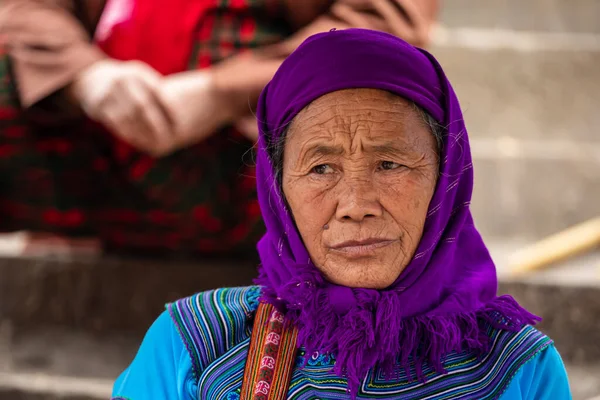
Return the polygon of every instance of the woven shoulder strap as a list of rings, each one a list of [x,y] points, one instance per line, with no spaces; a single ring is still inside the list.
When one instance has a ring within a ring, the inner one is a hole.
[[[244,374],[240,400],[286,400],[288,390],[296,356],[297,329],[292,325],[286,323],[283,315],[270,304],[260,303],[256,312],[254,324]]]

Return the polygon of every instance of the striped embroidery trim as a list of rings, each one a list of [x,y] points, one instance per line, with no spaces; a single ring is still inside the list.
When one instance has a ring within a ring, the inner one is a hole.
[[[445,399],[497,400],[506,389],[519,369],[528,361],[552,344],[552,340],[531,326],[526,326],[519,332],[502,331],[489,326],[486,333],[490,337],[491,345],[490,352],[481,357],[467,351],[449,354],[444,365],[447,370],[447,374],[438,374],[430,367],[426,366],[427,384],[411,379],[400,369],[400,375],[392,382],[386,380],[379,370],[371,370],[361,386],[359,398],[378,399],[401,398],[406,400]],[[310,361],[307,367],[295,370],[289,390],[289,399],[330,398],[343,396],[347,388],[347,381],[331,373],[335,361],[328,361],[327,364],[311,366]],[[303,363],[304,358],[296,361],[296,367]]]
[[[459,363],[448,368],[447,374],[439,375],[432,373],[432,378],[425,383],[407,381],[396,388],[392,388],[379,376],[371,375],[370,379],[364,382],[361,389],[362,394],[375,397],[379,394],[396,395],[408,399],[450,399],[454,398],[469,399],[497,399],[516,372],[522,365],[542,350],[549,346],[552,342],[549,338],[529,325],[516,334],[504,331],[493,331],[489,333],[492,343],[492,347],[489,353],[481,360],[473,359],[474,363],[467,360],[463,365]]]
[[[284,316],[270,304],[260,303],[257,311],[245,368],[240,400],[282,400],[287,398],[287,393],[294,364],[296,349],[297,329],[290,325],[285,325]]]
[[[194,378],[198,379],[209,365],[223,355],[234,345],[244,340],[251,335],[247,327],[247,321],[258,305],[259,287],[253,286],[244,288],[230,288],[204,292],[198,294],[167,305],[167,309],[184,343],[192,361]]]

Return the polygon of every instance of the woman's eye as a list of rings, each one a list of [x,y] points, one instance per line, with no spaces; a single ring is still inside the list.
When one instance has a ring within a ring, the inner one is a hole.
[[[327,174],[332,172],[332,168],[329,165],[325,164],[321,164],[323,165],[318,165],[312,168],[311,172],[320,175]]]
[[[402,166],[403,165],[394,162],[388,161],[383,161],[382,163],[381,161],[380,168],[382,170],[393,170],[398,168]]]

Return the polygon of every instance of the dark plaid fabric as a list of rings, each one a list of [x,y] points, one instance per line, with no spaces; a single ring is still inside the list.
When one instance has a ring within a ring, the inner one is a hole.
[[[46,124],[34,115],[27,115],[20,109],[8,58],[2,50],[0,60],[0,231],[26,230],[50,232],[73,236],[97,236],[111,249],[129,251],[160,251],[193,254],[211,254],[252,251],[263,230],[256,195],[251,143],[232,128],[224,129],[202,143],[157,160],[136,151],[120,143],[98,125],[86,120],[75,120],[58,124]],[[289,34],[288,27],[274,23],[278,10],[266,10],[265,0],[212,0],[216,4],[199,24],[189,69],[205,68],[238,52],[275,42]]]

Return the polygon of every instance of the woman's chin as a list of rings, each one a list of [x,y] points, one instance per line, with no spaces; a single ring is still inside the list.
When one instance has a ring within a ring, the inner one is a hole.
[[[354,263],[348,263],[344,265],[337,267],[333,273],[330,268],[326,271],[320,271],[326,276],[328,281],[337,285],[353,288],[373,289],[382,290],[391,286],[397,279],[401,271],[397,273],[391,273],[391,271],[373,267],[366,265],[353,265]]]

